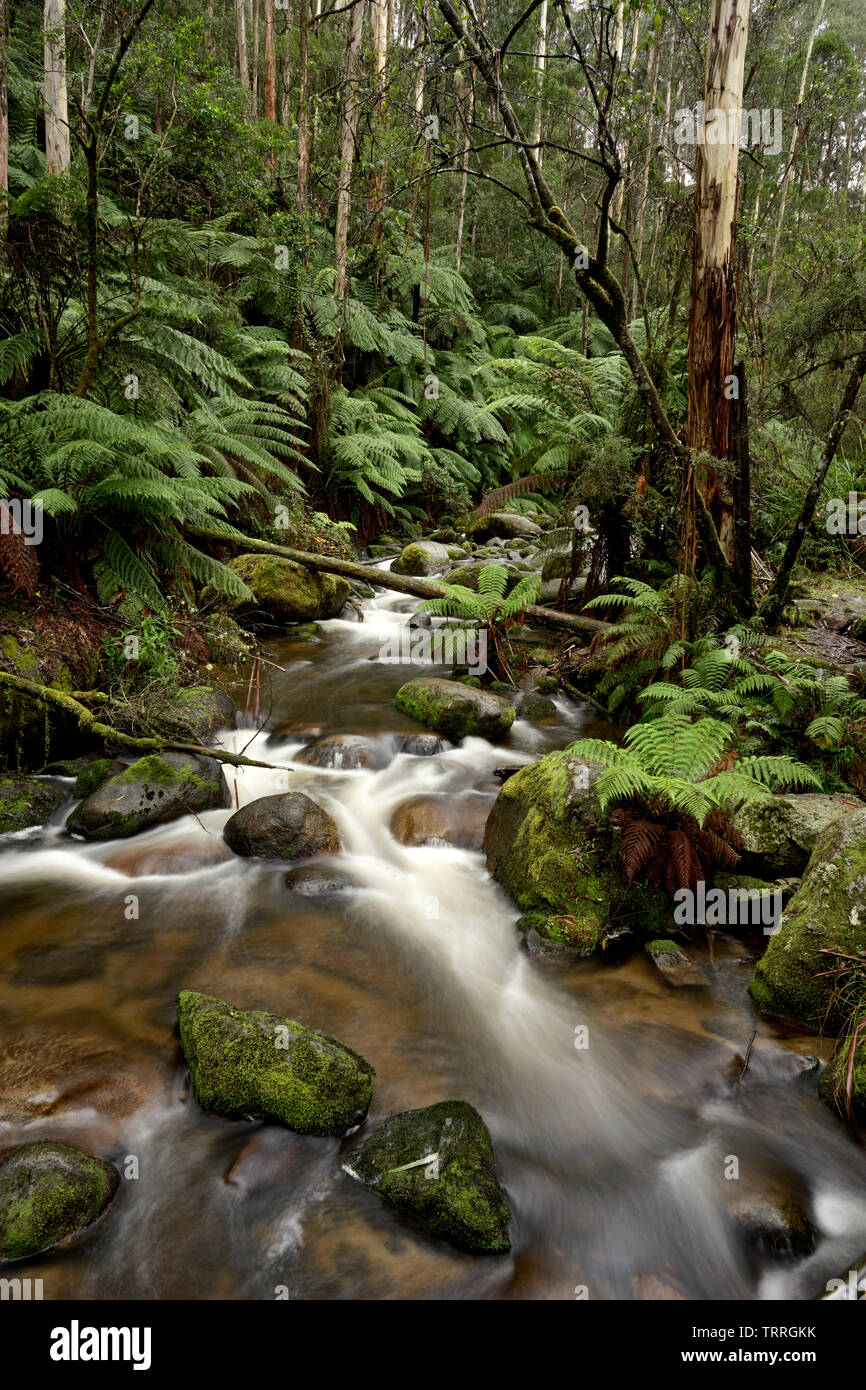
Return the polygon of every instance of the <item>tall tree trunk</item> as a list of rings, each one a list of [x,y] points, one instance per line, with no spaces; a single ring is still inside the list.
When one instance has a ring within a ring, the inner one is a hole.
[[[49,176],[67,172],[71,163],[70,135],[69,130],[66,73],[65,0],[44,0],[44,92],[46,171]]]
[[[471,131],[474,112],[474,70],[470,64],[468,80],[463,77],[462,64],[455,75],[458,96],[463,106],[465,125],[466,125],[462,158],[462,168],[456,241],[455,268],[458,275],[461,271],[470,156],[471,150]]]
[[[547,63],[547,46],[548,0],[542,0],[538,13],[536,39],[533,62],[536,90],[536,96],[532,134],[532,143],[535,148],[536,156],[539,166],[543,164],[543,150],[541,145],[543,122],[543,108],[542,91]]]
[[[299,214],[303,217],[307,211],[308,203],[309,157],[309,112],[310,90],[309,53],[309,0],[299,0],[299,84],[298,129],[297,204]]]
[[[357,2],[349,15],[344,71],[344,94],[341,113],[340,134],[340,156],[334,238],[336,271],[335,295],[341,299],[345,296],[347,283],[349,217],[351,208],[351,182],[355,156],[356,139],[360,117],[359,81],[362,75],[361,64],[364,6]]]
[[[862,346],[847,382],[839,408],[825,439],[821,457],[788,541],[784,555],[776,575],[760,607],[759,614],[769,629],[773,630],[778,626],[785,604],[792,571],[809,526],[814,516],[825,478],[842,438],[846,426],[852,415],[861,384],[866,372],[866,338]]]
[[[429,32],[427,3],[422,3],[421,7],[417,48],[417,65],[415,74],[414,95],[414,109],[420,121],[423,117],[424,109],[426,74],[426,52]]]
[[[375,99],[374,106],[372,136],[375,141],[377,125],[381,130],[385,123],[385,100],[388,51],[388,0],[371,0],[371,15],[373,31]],[[382,231],[381,215],[385,205],[387,189],[385,162],[375,158],[375,149],[373,155],[374,172],[369,193],[368,210],[370,214],[370,238],[374,245],[381,241]]]
[[[260,69],[260,45],[259,40],[260,18],[260,11],[263,0],[251,0],[252,8],[252,29],[253,35],[252,58],[252,90],[254,115],[258,117],[259,105]]]
[[[263,25],[264,33],[263,56],[264,96],[264,120],[276,124],[277,113],[276,102],[275,4],[275,0],[263,0]],[[276,173],[277,162],[276,151],[272,149],[267,161],[269,171],[272,175]]]
[[[771,306],[775,283],[776,269],[783,229],[787,192],[793,167],[794,158],[799,138],[803,104],[808,74],[815,38],[824,13],[826,0],[820,1],[808,42],[800,79],[792,133],[789,157],[782,176],[782,182],[779,194],[779,205],[764,299],[764,309],[765,315]]]
[[[290,41],[293,19],[291,0],[285,0],[282,10],[283,16],[281,27],[280,79],[281,92],[280,111],[280,122],[285,129],[291,129],[292,117],[291,62]]]
[[[654,120],[653,113],[658,83],[661,48],[661,29],[655,35],[650,49],[647,79],[649,91],[649,109],[647,119],[647,146],[638,199],[638,220],[635,255],[638,266],[642,263],[650,173],[654,158],[653,142],[654,132]],[[638,285],[635,279],[632,296],[631,319],[636,317],[638,305]]]
[[[736,284],[734,266],[736,238],[740,120],[750,0],[713,0],[707,51],[704,92],[705,139],[698,143],[696,160],[690,317],[688,335],[688,411],[686,441],[692,451],[705,451],[723,460],[730,456],[730,406],[736,378],[733,373],[736,326]],[[720,543],[728,561],[734,558],[733,510],[714,472],[707,468],[697,480],[705,502],[716,520]]]
[[[7,48],[8,0],[0,0],[0,236],[5,234],[8,216],[8,179],[9,133],[7,72]]]
[[[241,85],[247,91],[250,87],[249,62],[247,47],[246,18],[245,0],[234,0],[237,50],[238,62]]]

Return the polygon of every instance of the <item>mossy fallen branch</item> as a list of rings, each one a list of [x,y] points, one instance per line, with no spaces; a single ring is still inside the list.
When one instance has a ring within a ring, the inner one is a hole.
[[[156,753],[167,751],[210,757],[233,766],[249,766],[278,771],[288,770],[272,764],[200,744],[180,742],[152,737],[133,737],[103,723],[74,695],[0,670],[0,684],[23,692],[41,704],[60,708],[73,717],[80,728],[109,745],[141,754]],[[102,692],[75,692],[91,698],[99,697]]]
[[[441,582],[433,579],[393,574],[389,571],[376,570],[369,565],[303,551],[290,547],[246,537],[237,538],[206,527],[186,526],[186,534],[214,540],[226,545],[235,545],[247,551],[280,556],[312,569],[335,574],[424,599],[443,597],[446,593],[446,586]],[[536,605],[526,605],[526,616],[542,625],[559,628],[591,637],[608,626],[600,620],[584,616],[566,613]]]

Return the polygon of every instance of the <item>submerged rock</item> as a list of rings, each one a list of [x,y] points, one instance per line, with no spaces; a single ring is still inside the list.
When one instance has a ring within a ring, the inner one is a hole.
[[[34,1142],[15,1149],[0,1161],[0,1260],[7,1261],[28,1257],[50,1249],[87,1229],[109,1205],[119,1186],[119,1174],[112,1164],[74,1147],[54,1142]]]
[[[445,1101],[424,1108],[391,1116],[350,1158],[345,1169],[388,1203],[420,1217],[429,1227],[462,1248],[478,1253],[498,1253],[511,1249],[507,1229],[511,1214],[496,1175],[490,1134],[479,1113],[466,1101]]]
[[[806,1255],[813,1249],[817,1239],[817,1232],[807,1213],[807,1196],[796,1176],[775,1168],[771,1171],[750,1172],[748,1163],[743,1163],[737,1180],[723,1180],[723,1200],[729,1219],[748,1247],[756,1254],[765,1258],[780,1259]]]
[[[412,718],[450,739],[457,741],[468,736],[479,736],[494,741],[506,735],[515,717],[514,707],[505,699],[457,681],[433,677],[412,680],[400,687],[395,698],[398,708]]]
[[[316,739],[295,756],[294,761],[315,766],[330,768],[356,769],[370,766],[374,753],[367,740],[359,736],[347,734],[330,734]]]
[[[675,987],[706,987],[708,983],[707,977],[689,958],[677,944],[667,939],[659,939],[646,944],[645,949],[654,965],[666,982]]]
[[[230,804],[230,795],[221,764],[215,759],[189,754],[168,752],[142,758],[117,775],[110,777],[72,811],[66,822],[66,832],[97,841],[124,838],[188,814],[226,807]]]
[[[415,846],[444,843],[479,851],[483,844],[484,830],[490,803],[487,797],[465,795],[459,798],[444,794],[429,794],[414,797],[400,804],[393,813],[390,824],[391,834],[404,845]]]
[[[256,799],[234,813],[226,823],[223,833],[225,841],[233,852],[243,856],[295,860],[340,851],[340,838],[335,822],[317,803],[303,793],[296,792],[272,795]]]
[[[198,834],[180,839],[174,838],[162,844],[133,845],[115,852],[105,861],[106,866],[130,877],[183,874],[195,872],[203,868],[215,866],[231,859],[231,853],[223,840],[214,835],[207,837]]]
[[[10,833],[46,823],[67,798],[65,792],[34,777],[19,775],[0,776],[0,834]]]
[[[353,881],[349,875],[320,865],[302,864],[288,871],[284,877],[285,884],[293,892],[304,897],[319,897],[347,891],[354,887]]]
[[[242,1011],[219,999],[189,990],[178,994],[177,1006],[181,1045],[188,1064],[195,1094],[202,1107],[229,1118],[255,1117],[276,1120],[297,1133],[340,1136],[361,1123],[367,1115],[375,1072],[368,1062],[354,1051],[298,1022],[261,1010]]]
[[[450,563],[448,547],[435,541],[416,541],[405,547],[401,553],[392,563],[390,567],[392,573],[410,576],[425,576],[444,570]]]
[[[395,735],[395,741],[396,751],[414,756],[425,757],[439,755],[448,745],[447,740],[431,734],[415,734],[411,735]]]
[[[258,614],[282,624],[301,623],[338,616],[348,597],[351,586],[340,576],[315,571],[293,561],[276,556],[247,554],[238,556],[230,562],[230,567],[248,586],[254,594],[254,603],[242,599],[234,602],[233,608],[237,615],[253,618]]]
[[[866,808],[847,807],[845,817],[832,820],[815,844],[800,888],[789,902],[749,985],[752,998],[764,1011],[823,1031],[838,1032],[847,1022],[845,1006],[830,971],[839,962],[829,951],[853,955],[866,952]]]

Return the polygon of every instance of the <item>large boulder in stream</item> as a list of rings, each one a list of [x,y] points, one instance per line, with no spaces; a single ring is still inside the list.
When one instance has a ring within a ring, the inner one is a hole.
[[[212,758],[190,754],[166,752],[141,758],[119,774],[108,778],[72,811],[66,822],[66,831],[90,841],[101,841],[127,837],[186,815],[230,806],[230,795],[220,762]]]
[[[178,995],[177,1008],[181,1045],[188,1064],[195,1094],[202,1107],[229,1118],[253,1117],[276,1120],[297,1133],[317,1135],[342,1135],[364,1122],[370,1102],[375,1071],[367,1061],[354,1051],[298,1022],[260,1010],[242,1011],[219,999],[192,991],[183,991]]]
[[[817,839],[801,885],[788,904],[756,970],[749,989],[754,1000],[766,1013],[795,1021],[821,1031],[838,1033],[847,1023],[844,995],[830,971],[845,962],[834,951],[850,957],[866,951],[866,806],[858,807],[848,804],[843,817],[832,820]]]
[[[484,844],[490,874],[506,888],[523,912],[522,929],[546,940],[552,948],[580,955],[590,955],[623,921],[655,936],[663,936],[671,920],[670,905],[661,894],[639,884],[628,885],[613,855],[614,834],[608,818],[601,813],[593,788],[600,769],[564,749],[551,754],[507,777],[487,821]]]
[[[495,537],[501,537],[507,539],[523,539],[534,538],[540,535],[542,528],[528,517],[514,512],[494,512],[474,520],[470,523],[467,534],[475,541],[480,541]]]
[[[467,736],[479,736],[494,742],[506,735],[515,717],[515,709],[509,701],[490,692],[475,688],[456,681],[433,677],[412,679],[398,689],[395,699],[396,705],[405,714],[455,742]]]
[[[847,814],[853,805],[852,798],[818,793],[805,793],[756,798],[740,807],[735,814],[734,822],[743,842],[737,872],[768,880],[802,873],[819,837],[833,821]]]
[[[254,593],[254,603],[241,599],[236,601],[233,606],[236,616],[254,619],[259,616],[273,619],[280,624],[300,623],[337,617],[344,606],[350,590],[348,582],[340,576],[315,571],[288,559],[269,555],[243,554],[230,561],[230,567]]]
[[[497,1178],[490,1135],[479,1113],[468,1102],[451,1100],[392,1116],[352,1154],[344,1169],[387,1202],[418,1217],[432,1229],[461,1248],[478,1253],[501,1253],[511,1248],[507,1229],[511,1213]]]
[[[398,557],[392,561],[390,568],[394,574],[412,576],[424,576],[434,574],[448,568],[450,561],[449,548],[435,541],[417,541],[406,546]]]
[[[282,793],[259,798],[242,807],[231,816],[224,827],[224,841],[237,855],[288,860],[299,860],[322,854],[336,853],[340,848],[339,832],[333,819],[315,802],[303,793]]]
[[[0,834],[10,833],[46,823],[66,798],[66,793],[56,787],[34,777],[22,775],[0,776]]]
[[[120,1177],[113,1165],[79,1149],[56,1142],[32,1142],[15,1149],[0,1161],[0,1261],[10,1261],[32,1256],[72,1239],[92,1225],[108,1206],[118,1189]]]

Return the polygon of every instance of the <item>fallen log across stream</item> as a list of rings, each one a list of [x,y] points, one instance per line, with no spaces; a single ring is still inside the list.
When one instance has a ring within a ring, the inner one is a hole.
[[[309,568],[339,575],[370,585],[382,587],[424,599],[440,597],[446,592],[444,584],[439,580],[412,576],[396,575],[390,571],[375,570],[369,565],[305,551],[255,539],[231,536],[210,528],[195,526],[186,526],[187,533],[256,553],[271,554],[294,561]],[[542,625],[558,628],[590,638],[606,628],[607,624],[597,619],[563,612],[533,604],[524,609],[527,618]]]

